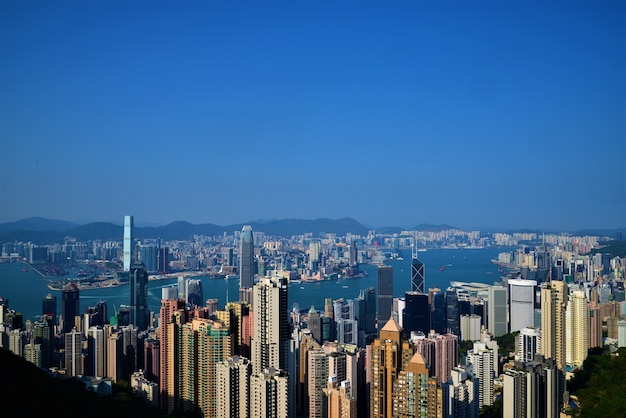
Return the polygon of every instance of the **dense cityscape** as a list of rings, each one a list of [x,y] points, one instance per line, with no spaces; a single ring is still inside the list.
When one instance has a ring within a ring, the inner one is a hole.
[[[561,234],[468,232],[456,228],[425,231],[409,230],[390,233],[371,231],[366,235],[306,234],[288,237],[270,236],[245,224],[241,230],[219,236],[196,235],[190,240],[136,239],[133,216],[125,216],[118,240],[81,242],[67,236],[64,243],[2,242],[1,263],[19,263],[49,279],[49,295],[42,295],[40,319],[27,320],[0,290],[0,345],[57,379],[75,379],[100,396],[111,396],[115,387],[126,387],[147,404],[171,416],[224,417],[554,417],[580,414],[586,408],[570,390],[588,356],[600,349],[603,355],[616,356],[626,344],[626,308],[624,282],[626,256],[608,247],[615,237]],[[493,284],[454,281],[446,288],[428,286],[419,252],[434,249],[480,249],[490,247],[506,248],[491,262],[499,267]],[[377,286],[361,290],[353,300],[328,294],[320,308],[293,309],[288,303],[289,286],[310,282],[364,277],[364,265],[376,266]],[[128,290],[128,304],[114,308],[100,300],[85,311],[80,311],[81,290],[121,286]],[[200,277],[239,281],[239,294],[226,302],[204,296]],[[390,261],[411,257],[410,283],[397,298]],[[175,277],[176,284],[162,287],[158,312],[148,309],[148,282]]]

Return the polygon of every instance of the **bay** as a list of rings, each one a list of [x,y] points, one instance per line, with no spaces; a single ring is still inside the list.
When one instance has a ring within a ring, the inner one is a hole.
[[[418,257],[425,265],[425,288],[438,287],[445,291],[451,281],[474,282],[492,284],[500,279],[497,265],[491,263],[491,259],[497,258],[499,252],[513,250],[508,247],[491,247],[483,249],[435,249],[417,253]],[[49,294],[57,295],[57,313],[61,311],[61,292],[50,290],[47,286],[49,279],[43,277],[25,264],[12,262],[0,264],[0,296],[7,300],[10,308],[22,313],[24,319],[33,321],[38,319],[42,308],[42,299]],[[360,268],[366,275],[360,278],[345,278],[315,282],[293,283],[289,285],[289,307],[308,310],[311,306],[323,311],[324,298],[340,299],[352,299],[358,297],[360,291],[370,287],[377,288],[377,266],[363,263]],[[99,301],[106,301],[110,315],[122,305],[128,305],[130,300],[128,284],[120,287],[80,290],[80,308],[82,312]],[[223,308],[226,302],[238,299],[239,280],[212,279],[207,276],[195,278],[201,279],[205,299],[213,298],[218,299],[218,307]],[[393,268],[394,286],[394,297],[402,297],[405,291],[410,290],[411,250],[407,249],[401,251],[402,259],[386,261]],[[159,312],[162,288],[177,285],[177,279],[153,280],[149,282],[148,302],[150,311]]]

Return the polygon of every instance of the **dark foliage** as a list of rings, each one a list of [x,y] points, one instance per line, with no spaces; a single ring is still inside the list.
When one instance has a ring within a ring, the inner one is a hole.
[[[98,396],[94,393],[87,390],[82,382],[75,379],[61,379],[50,376],[31,363],[5,349],[0,349],[0,402],[2,406],[2,418],[25,417],[80,418],[87,417],[94,418],[105,417],[128,418],[144,417],[149,418],[166,418],[167,414],[160,410],[149,406],[141,399],[127,389],[121,389],[114,386],[114,394],[109,397]]]

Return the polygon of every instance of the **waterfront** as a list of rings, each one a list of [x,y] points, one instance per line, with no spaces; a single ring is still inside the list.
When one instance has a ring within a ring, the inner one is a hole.
[[[418,253],[418,257],[425,265],[425,288],[434,287],[445,289],[451,281],[477,282],[491,284],[499,280],[498,266],[490,261],[503,251],[512,251],[511,247],[492,247],[483,249],[437,249]],[[22,263],[0,263],[0,297],[9,300],[9,307],[22,313],[25,319],[36,320],[41,312],[41,301],[49,293],[57,296],[57,313],[61,311],[61,292],[50,290],[47,286],[50,280],[41,276],[30,267],[26,271],[22,271],[26,265]],[[289,305],[292,309],[295,303],[302,309],[308,309],[313,305],[319,310],[323,309],[324,299],[328,297],[335,299],[341,298],[350,299],[358,297],[360,290],[370,287],[377,288],[377,266],[363,263],[359,268],[366,273],[365,277],[290,284],[289,289]],[[110,314],[122,305],[129,305],[129,285],[122,285],[117,287],[80,290],[80,308],[82,312],[99,301],[106,301]],[[226,301],[238,300],[239,279],[212,279],[207,276],[198,276],[202,280],[204,299],[215,298],[219,300],[218,306],[222,309]],[[411,251],[407,249],[402,252],[403,259],[387,261],[394,268],[394,297],[401,297],[410,287]],[[177,278],[170,279],[153,280],[149,282],[148,302],[150,310],[158,312],[160,304],[161,288],[176,285]]]

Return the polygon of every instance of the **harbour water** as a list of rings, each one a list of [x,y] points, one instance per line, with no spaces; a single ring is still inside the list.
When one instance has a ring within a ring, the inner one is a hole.
[[[490,261],[497,256],[499,252],[512,250],[507,247],[492,247],[483,249],[436,249],[418,253],[418,257],[425,265],[425,288],[438,287],[444,290],[452,281],[475,282],[491,284],[500,280],[498,267]],[[22,263],[0,263],[0,296],[9,301],[9,308],[21,312],[25,320],[38,320],[42,307],[42,299],[48,294],[57,295],[57,313],[61,311],[61,292],[50,290],[47,286],[49,279],[42,276],[30,268],[23,272],[27,265]],[[356,298],[361,290],[371,287],[377,288],[377,266],[363,263],[360,268],[366,275],[360,278],[344,278],[314,282],[292,283],[289,287],[289,306],[308,310],[313,304],[317,310],[323,310],[324,298],[337,298],[351,299]],[[116,287],[80,290],[80,308],[82,312],[99,301],[106,301],[110,314],[121,306],[129,304],[129,285]],[[204,298],[215,298],[219,300],[218,305],[222,309],[226,302],[238,299],[239,279],[212,279],[207,276],[195,278],[202,279]],[[411,252],[408,248],[402,252],[402,259],[388,261],[387,264],[393,267],[394,287],[394,297],[403,296],[405,291],[410,290]],[[162,288],[176,285],[177,279],[150,280],[149,287],[149,309],[158,313]]]

